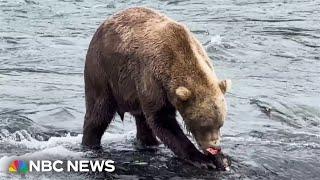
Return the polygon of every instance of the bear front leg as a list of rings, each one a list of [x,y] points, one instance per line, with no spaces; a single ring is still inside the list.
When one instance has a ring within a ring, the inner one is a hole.
[[[136,134],[137,140],[140,144],[141,142],[141,145],[146,146],[152,146],[159,145],[159,143],[156,137],[147,123],[145,118],[143,114],[141,115],[137,115],[133,116],[135,117],[137,132],[137,136]]]
[[[200,152],[186,136],[182,130],[176,119],[176,110],[172,107],[165,107],[160,110],[156,112],[149,116],[147,120],[150,126],[157,137],[180,158],[195,166],[202,168],[215,168],[214,161],[207,156]]]
[[[110,99],[106,97],[96,98],[92,103],[93,104],[87,104],[87,106],[85,118],[84,122],[83,131],[82,145],[86,146],[90,148],[100,148],[101,138],[114,116],[116,111],[114,105]]]

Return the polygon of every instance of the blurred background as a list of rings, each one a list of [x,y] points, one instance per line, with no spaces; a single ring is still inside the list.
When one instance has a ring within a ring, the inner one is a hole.
[[[117,172],[111,174],[97,173],[66,173],[28,174],[22,178],[36,179],[77,179],[81,178],[158,179],[292,179],[319,179],[320,155],[320,35],[320,0],[282,0],[278,1],[266,0],[241,1],[227,0],[122,0],[118,1],[96,0],[58,0],[54,1],[44,0],[0,0],[0,179],[20,178],[20,176],[7,174],[7,163],[14,159],[60,159],[64,160],[75,159],[115,159]],[[204,46],[213,62],[218,77],[232,79],[233,85],[231,92],[227,96],[229,111],[228,118],[222,130],[223,137],[222,144],[224,151],[232,157],[233,163],[231,172],[218,172],[199,170],[181,162],[163,145],[152,151],[144,151],[135,146],[135,130],[134,119],[127,114],[123,123],[117,116],[102,139],[104,152],[92,152],[81,149],[82,126],[85,110],[83,72],[86,50],[95,31],[106,18],[118,11],[135,6],[151,7],[188,26]]]

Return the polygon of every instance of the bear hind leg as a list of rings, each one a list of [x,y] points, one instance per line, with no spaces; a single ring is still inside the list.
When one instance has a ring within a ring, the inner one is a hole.
[[[84,122],[83,131],[82,145],[83,145],[90,148],[99,148],[101,143],[101,138],[110,123],[114,116],[116,111],[115,105],[112,100],[112,99],[105,95],[104,97],[95,99],[92,103],[87,105],[86,113]]]
[[[136,134],[137,140],[141,145],[146,146],[154,146],[159,145],[159,142],[154,134],[152,130],[147,123],[145,118],[144,115],[136,115],[134,116],[135,118],[137,130],[137,136]]]

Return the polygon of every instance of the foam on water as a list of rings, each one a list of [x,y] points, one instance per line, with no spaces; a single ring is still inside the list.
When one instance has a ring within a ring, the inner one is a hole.
[[[77,136],[72,136],[68,134],[64,137],[52,137],[47,141],[39,141],[31,137],[31,135],[27,133],[28,132],[22,130],[29,138],[25,138],[18,141],[17,142],[15,138],[12,137],[17,134],[21,134],[21,131],[19,131],[15,133],[13,133],[13,136],[10,136],[0,141],[0,143],[9,144],[7,145],[12,145],[29,149],[42,149],[51,148],[60,145],[66,145],[70,147],[76,147],[80,146],[82,138],[82,134],[78,134]],[[102,138],[102,143],[106,143],[119,142],[126,140],[133,137],[135,133],[135,131],[127,131],[129,132],[119,134],[106,132],[105,133]]]
[[[30,137],[29,139],[22,139],[21,141],[17,141],[12,138],[9,138],[2,140],[2,142],[8,144],[26,148],[31,149],[42,149],[54,147],[58,145],[64,144],[65,145],[72,146],[79,145],[81,141],[82,135],[72,136],[71,137],[68,133],[66,137],[52,137],[47,141],[39,141],[35,139]]]
[[[222,42],[222,37],[219,35],[214,35],[216,36],[212,36],[210,40],[210,45],[220,45]]]

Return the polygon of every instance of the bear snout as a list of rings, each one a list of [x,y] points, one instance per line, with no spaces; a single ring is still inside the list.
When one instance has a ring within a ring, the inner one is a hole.
[[[206,141],[199,141],[198,143],[201,150],[203,150],[203,152],[206,152],[206,149],[211,148],[216,148],[220,147],[220,138],[218,139],[213,139]]]

